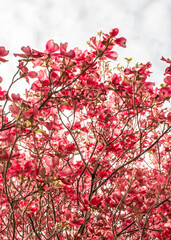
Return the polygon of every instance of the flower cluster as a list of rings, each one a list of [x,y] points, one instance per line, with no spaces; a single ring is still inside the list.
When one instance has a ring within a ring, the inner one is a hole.
[[[117,60],[118,53],[112,49],[118,46],[126,48],[126,39],[122,37],[117,37],[119,31],[116,27],[107,34],[99,33],[100,37],[92,37],[89,42],[90,50],[81,51],[78,47],[68,51],[68,43],[57,44],[52,40],[47,41],[44,53],[28,47],[21,47],[22,53],[14,54],[19,60],[18,69],[8,89],[4,90],[0,87],[0,181],[0,229],[1,239],[60,239],[89,239],[94,240],[123,239],[168,239],[171,234],[170,184],[171,168],[170,148],[171,133],[171,113],[163,104],[171,98],[171,63],[169,59],[161,58],[170,66],[166,68],[164,82],[160,88],[156,88],[154,83],[149,81],[151,63],[131,65],[129,58],[127,67],[117,66],[114,70],[110,68],[109,60]],[[30,84],[30,89],[26,89],[24,97],[19,92],[11,93],[11,88],[18,81],[25,81]],[[4,63],[9,52],[4,47],[0,47],[0,61]]]

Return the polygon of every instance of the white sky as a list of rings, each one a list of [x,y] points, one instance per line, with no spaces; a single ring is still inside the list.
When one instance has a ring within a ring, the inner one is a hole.
[[[86,42],[91,36],[95,36],[97,32],[101,30],[107,34],[111,28],[119,27],[120,32],[119,36],[127,37],[127,49],[117,48],[116,50],[119,55],[118,62],[123,62],[124,57],[132,57],[137,62],[151,62],[153,66],[152,70],[153,74],[151,80],[159,84],[163,77],[164,70],[167,65],[160,60],[161,56],[167,57],[171,57],[171,0],[0,0],[0,46],[5,46],[11,53],[8,64],[1,64],[0,69],[0,74],[4,79],[4,85],[9,84],[12,77],[16,70],[17,61],[11,54],[21,52],[20,48],[27,45],[37,50],[44,51],[46,42],[50,39],[54,39],[56,43],[65,42],[69,42],[69,48],[78,47],[82,49],[86,48]]]

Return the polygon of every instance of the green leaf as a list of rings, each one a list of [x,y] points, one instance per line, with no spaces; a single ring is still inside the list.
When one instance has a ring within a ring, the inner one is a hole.
[[[150,154],[153,154],[153,151],[152,150],[148,150],[149,155]]]
[[[38,129],[37,131],[36,129],[36,132],[40,133],[44,133],[46,132],[42,129]]]
[[[31,122],[29,121],[26,122],[26,127],[27,127],[31,126]]]
[[[124,81],[128,83],[132,83],[131,82],[128,78],[124,77]]]
[[[76,84],[77,89],[81,89],[82,87],[81,86],[77,84],[77,86]]]
[[[68,102],[63,102],[60,104],[64,105],[68,105]]]
[[[132,60],[132,58],[123,58],[128,61],[126,62],[131,62]]]

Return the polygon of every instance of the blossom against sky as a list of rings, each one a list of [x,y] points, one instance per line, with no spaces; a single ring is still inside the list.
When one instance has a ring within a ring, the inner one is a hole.
[[[135,62],[146,62],[150,61],[153,65],[152,70],[155,73],[151,76],[157,84],[157,78],[161,80],[166,65],[160,60],[161,56],[167,57],[171,57],[171,50],[170,46],[171,40],[171,1],[169,0],[118,0],[55,0],[6,0],[1,2],[0,7],[0,27],[1,31],[0,40],[0,45],[5,46],[11,53],[10,61],[7,65],[0,66],[3,77],[8,71],[6,83],[10,83],[10,78],[16,71],[17,60],[11,54],[21,52],[20,47],[29,45],[32,48],[39,50],[44,50],[46,42],[50,39],[54,39],[55,43],[68,42],[70,48],[77,47],[83,49],[87,48],[86,43],[90,37],[96,35],[98,31],[109,32],[110,28],[118,27],[120,31],[120,35],[127,38],[127,49],[116,48],[119,55],[118,62],[124,62],[124,57],[132,57]]]

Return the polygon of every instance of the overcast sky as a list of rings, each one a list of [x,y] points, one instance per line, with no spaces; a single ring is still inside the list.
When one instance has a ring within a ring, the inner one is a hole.
[[[91,36],[95,36],[100,29],[107,34],[111,28],[119,27],[120,32],[119,36],[127,37],[127,49],[117,48],[116,50],[119,55],[118,62],[123,62],[124,57],[132,57],[135,62],[151,62],[153,66],[152,70],[153,74],[151,79],[157,83],[162,80],[164,71],[166,64],[160,60],[161,56],[167,57],[171,57],[171,0],[0,0],[0,46],[5,46],[11,52],[9,64],[0,65],[0,76],[3,76],[5,82],[9,84],[11,76],[15,73],[16,67],[16,61],[11,53],[19,53],[21,47],[29,45],[32,48],[39,50],[44,50],[46,42],[50,39],[54,39],[56,43],[64,42],[68,42],[70,48],[77,47],[85,50],[87,42]]]

